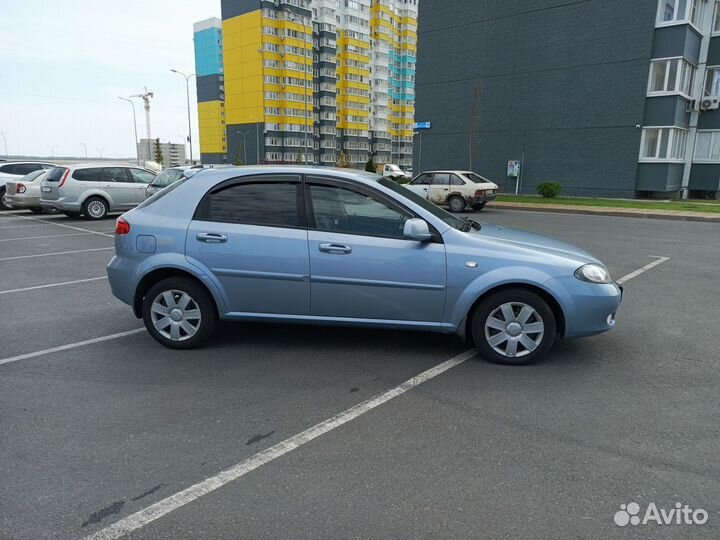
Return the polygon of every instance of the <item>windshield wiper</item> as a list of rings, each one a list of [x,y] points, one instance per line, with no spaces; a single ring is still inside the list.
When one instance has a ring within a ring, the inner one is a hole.
[[[461,217],[460,219],[463,221],[464,225],[460,232],[469,232],[473,229],[479,231],[481,228],[481,224],[469,218]]]

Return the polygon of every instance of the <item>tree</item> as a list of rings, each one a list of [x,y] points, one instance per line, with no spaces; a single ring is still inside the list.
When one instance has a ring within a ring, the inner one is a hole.
[[[302,164],[303,162],[303,151],[299,150],[298,151],[296,157],[296,163],[298,164]]]
[[[162,166],[164,163],[164,158],[161,145],[160,140],[159,138],[156,138],[154,147],[155,161]]]
[[[339,168],[350,168],[352,167],[352,163],[347,153],[344,150],[340,153],[337,164]]]
[[[372,156],[369,156],[369,158],[365,165],[365,171],[375,173],[377,172],[377,170],[373,160]]]
[[[244,165],[243,161],[239,153],[240,152],[236,152],[235,158],[233,162],[233,165],[239,166]]]

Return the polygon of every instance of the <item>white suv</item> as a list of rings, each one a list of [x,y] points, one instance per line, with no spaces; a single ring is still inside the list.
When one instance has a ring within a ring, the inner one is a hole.
[[[111,212],[121,212],[131,209],[145,200],[145,188],[156,177],[155,173],[141,168],[124,165],[85,165],[67,167],[57,167],[48,172],[41,184],[41,193],[40,204],[43,209],[55,209],[72,217],[77,217],[83,214],[86,218],[96,220],[103,219]]]
[[[44,169],[50,169],[57,166],[55,164],[42,162],[26,162],[14,161],[12,162],[0,162],[0,209],[4,209],[8,208],[2,201],[6,191],[6,185],[7,181],[21,178],[29,173]]]

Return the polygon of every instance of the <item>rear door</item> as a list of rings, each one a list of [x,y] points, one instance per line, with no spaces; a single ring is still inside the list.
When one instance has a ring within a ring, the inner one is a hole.
[[[449,195],[450,183],[450,179],[451,175],[448,173],[433,173],[431,184],[429,187],[428,199],[435,204],[440,205],[445,204]]]
[[[109,193],[112,200],[112,210],[126,210],[135,206],[135,184],[127,168],[121,167],[103,167],[100,175],[101,184],[101,188]]]
[[[224,291],[232,313],[308,315],[310,311],[310,274],[306,222],[299,175],[283,175],[275,174],[239,178],[220,184],[203,198],[188,229],[186,244],[186,256],[190,262],[210,270]]]
[[[155,179],[155,175],[148,171],[140,169],[132,168],[128,170],[134,183],[135,203],[138,204],[145,200],[145,192],[149,184]]]

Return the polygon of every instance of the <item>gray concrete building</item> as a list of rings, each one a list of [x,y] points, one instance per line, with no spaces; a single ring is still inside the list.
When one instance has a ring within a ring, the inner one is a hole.
[[[163,158],[163,166],[168,167],[183,165],[186,163],[186,149],[184,144],[166,143],[161,142],[160,147]],[[138,154],[138,159],[142,161],[153,161],[158,162],[158,157],[156,154],[156,143],[155,139],[142,138],[137,144]]]
[[[469,168],[498,182],[504,192],[515,192],[516,179],[508,176],[508,161],[523,160],[519,180],[521,193],[534,193],[539,182],[560,181],[565,195],[616,197],[687,196],[713,196],[720,184],[720,31],[718,2],[705,0],[422,0],[419,16],[416,121],[432,123],[429,129],[418,130],[415,138],[414,171],[443,168]]]

